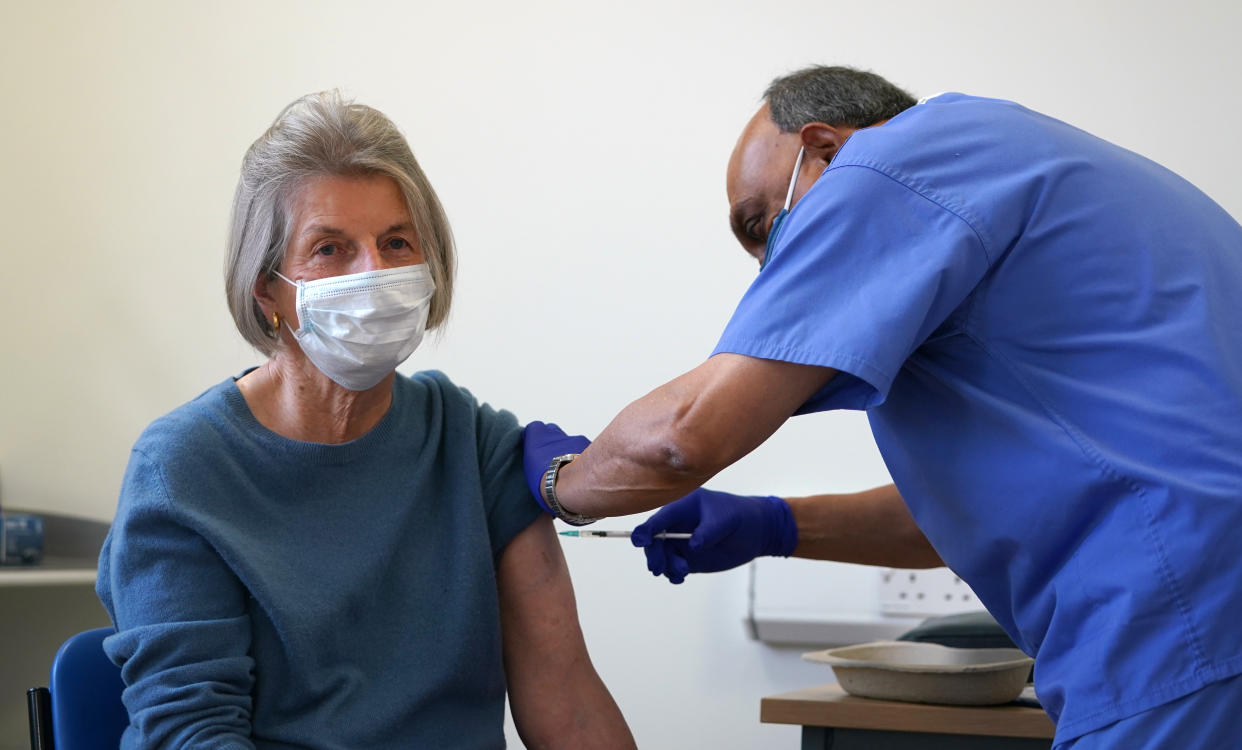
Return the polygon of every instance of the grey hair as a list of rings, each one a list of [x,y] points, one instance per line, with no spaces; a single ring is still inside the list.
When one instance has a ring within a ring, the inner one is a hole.
[[[842,66],[817,66],[808,67],[775,79],[769,85],[763,95],[769,106],[772,120],[784,132],[798,132],[806,123],[819,122],[835,126],[845,125],[854,128],[868,127],[894,116],[916,104],[913,96],[880,76],[870,72]]]
[[[345,100],[337,90],[305,95],[287,106],[263,135],[251,145],[243,159],[233,205],[225,266],[225,284],[229,310],[244,340],[269,357],[276,352],[279,342],[253,294],[261,273],[271,277],[282,264],[292,231],[289,199],[307,179],[319,176],[386,176],[394,180],[405,199],[411,220],[435,287],[428,315],[428,328],[436,328],[446,320],[451,303],[456,262],[453,236],[442,206],[400,131],[384,114],[368,106]]]

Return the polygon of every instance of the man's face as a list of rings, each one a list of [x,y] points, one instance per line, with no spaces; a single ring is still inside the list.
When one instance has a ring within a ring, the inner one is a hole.
[[[730,158],[727,171],[726,187],[730,208],[730,223],[733,232],[744,249],[762,263],[767,237],[773,221],[783,206],[798,153],[802,143],[798,133],[783,133],[771,119],[769,108],[766,102],[745,127]],[[801,185],[801,178],[794,194],[796,201],[811,185]]]

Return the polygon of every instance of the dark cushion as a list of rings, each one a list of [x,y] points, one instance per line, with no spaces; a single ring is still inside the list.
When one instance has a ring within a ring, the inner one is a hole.
[[[991,615],[985,611],[980,611],[929,618],[916,627],[899,636],[898,640],[935,643],[946,646],[961,648],[1017,648],[1014,643]]]

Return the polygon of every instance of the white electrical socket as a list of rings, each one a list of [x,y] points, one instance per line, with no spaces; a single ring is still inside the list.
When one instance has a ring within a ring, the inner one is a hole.
[[[903,569],[886,569],[882,571],[879,586],[879,596],[881,612],[887,615],[927,617],[982,610],[984,608],[968,585],[949,569],[943,568],[913,570]]]

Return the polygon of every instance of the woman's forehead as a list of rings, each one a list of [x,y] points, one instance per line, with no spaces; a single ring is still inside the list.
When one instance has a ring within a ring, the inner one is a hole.
[[[290,216],[295,236],[310,233],[329,233],[331,229],[343,234],[360,231],[379,233],[396,226],[410,223],[409,211],[403,194],[395,180],[385,175],[346,176],[324,175],[306,179],[292,195],[290,201]]]

